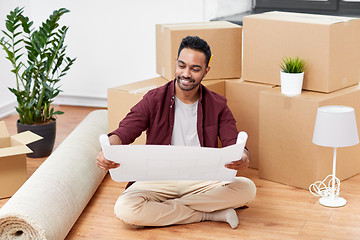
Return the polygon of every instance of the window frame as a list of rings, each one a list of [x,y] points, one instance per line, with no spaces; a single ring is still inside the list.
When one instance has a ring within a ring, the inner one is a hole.
[[[254,13],[259,13],[267,11],[275,11],[273,10],[296,12],[302,12],[319,14],[336,15],[341,15],[355,17],[360,17],[360,0],[357,2],[347,2],[344,0],[336,0],[318,1],[314,0],[310,1],[298,0],[256,0],[253,10]]]
[[[358,2],[346,2],[342,0],[339,0],[338,9],[339,14],[344,14],[351,15],[360,16],[360,1]]]
[[[256,9],[278,9],[299,10],[311,10],[309,11],[318,10],[327,10],[325,11],[333,10],[333,11],[337,10],[338,2],[338,0],[316,1],[289,0],[256,0],[256,1],[255,5]]]

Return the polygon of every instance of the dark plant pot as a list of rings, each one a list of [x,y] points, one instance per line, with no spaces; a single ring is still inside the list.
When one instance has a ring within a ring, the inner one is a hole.
[[[43,137],[44,138],[40,140],[26,145],[34,152],[32,153],[27,154],[28,157],[35,158],[39,158],[46,157],[50,155],[53,149],[55,140],[56,132],[56,121],[57,120],[53,119],[54,120],[47,124],[37,125],[28,125],[19,123],[19,119],[17,122],[17,129],[18,133],[20,133],[28,130],[34,133]]]

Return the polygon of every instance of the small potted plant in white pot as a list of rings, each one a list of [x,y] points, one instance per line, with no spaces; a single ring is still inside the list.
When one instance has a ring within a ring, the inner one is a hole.
[[[305,61],[299,57],[298,56],[294,58],[288,57],[283,58],[281,63],[280,66],[282,70],[280,72],[281,86],[281,90],[282,94],[289,96],[293,96],[301,94],[302,87],[303,83],[305,65]]]

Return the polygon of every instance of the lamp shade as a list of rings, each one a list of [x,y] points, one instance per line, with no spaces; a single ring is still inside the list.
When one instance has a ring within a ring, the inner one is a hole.
[[[354,109],[351,107],[333,105],[335,106],[327,106],[319,107],[317,111],[316,121],[314,130],[313,139],[313,143],[321,146],[330,147],[345,147],[355,145],[359,143],[359,139],[358,134]]]

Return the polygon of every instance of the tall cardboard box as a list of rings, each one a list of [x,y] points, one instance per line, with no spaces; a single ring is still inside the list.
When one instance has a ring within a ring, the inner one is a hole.
[[[312,183],[322,180],[328,175],[332,173],[333,153],[333,148],[324,147],[315,145],[312,141],[317,111],[318,107],[330,105],[342,105],[354,108],[358,126],[360,126],[360,85],[350,87],[328,94],[306,91],[300,95],[293,97],[288,97],[281,94],[281,90],[279,87],[260,92],[260,115],[259,138],[259,175],[261,178],[297,187],[307,189]],[[338,148],[337,153],[337,159],[336,174],[339,179],[343,180],[360,173],[360,166],[359,162],[360,154],[360,144],[350,147]]]
[[[150,90],[161,86],[169,82],[164,78],[159,77],[150,79],[129,84],[119,86],[108,89],[108,132],[115,130],[118,126],[119,122],[123,119],[133,106],[141,100],[146,93]],[[224,96],[225,96],[225,82],[222,80],[211,80],[202,82],[207,88]],[[134,144],[146,144],[146,133],[143,131],[142,135],[135,140]]]
[[[2,198],[11,197],[22,185],[27,179],[26,153],[32,153],[32,150],[25,145],[43,138],[29,131],[24,132],[11,136],[9,134],[4,121],[0,121],[0,199]]]
[[[280,64],[283,57],[294,57],[299,56],[305,60],[307,65],[304,76],[303,89],[329,93],[350,86],[354,85],[360,82],[360,46],[359,42],[360,36],[360,19],[356,18],[310,14],[279,12],[274,11],[265,13],[246,16],[243,20],[243,79],[247,81],[253,81],[263,83],[280,85]]]
[[[239,79],[237,80],[230,80],[226,81],[226,96],[228,101],[228,105],[234,116],[236,123],[238,131],[244,131],[248,133],[248,139],[246,145],[250,153],[251,158],[250,161],[250,168],[258,169],[259,147],[259,104],[260,92],[266,90],[273,88],[275,85],[264,84],[248,82]]]
[[[209,22],[186,23],[178,24],[156,24],[156,72],[168,80],[174,80],[175,66],[177,57],[178,49],[183,38],[187,36],[198,36],[206,41],[209,45],[211,49],[213,57],[210,65],[211,69],[204,79],[241,78],[242,36],[242,27],[238,25],[225,21],[213,21]]]

